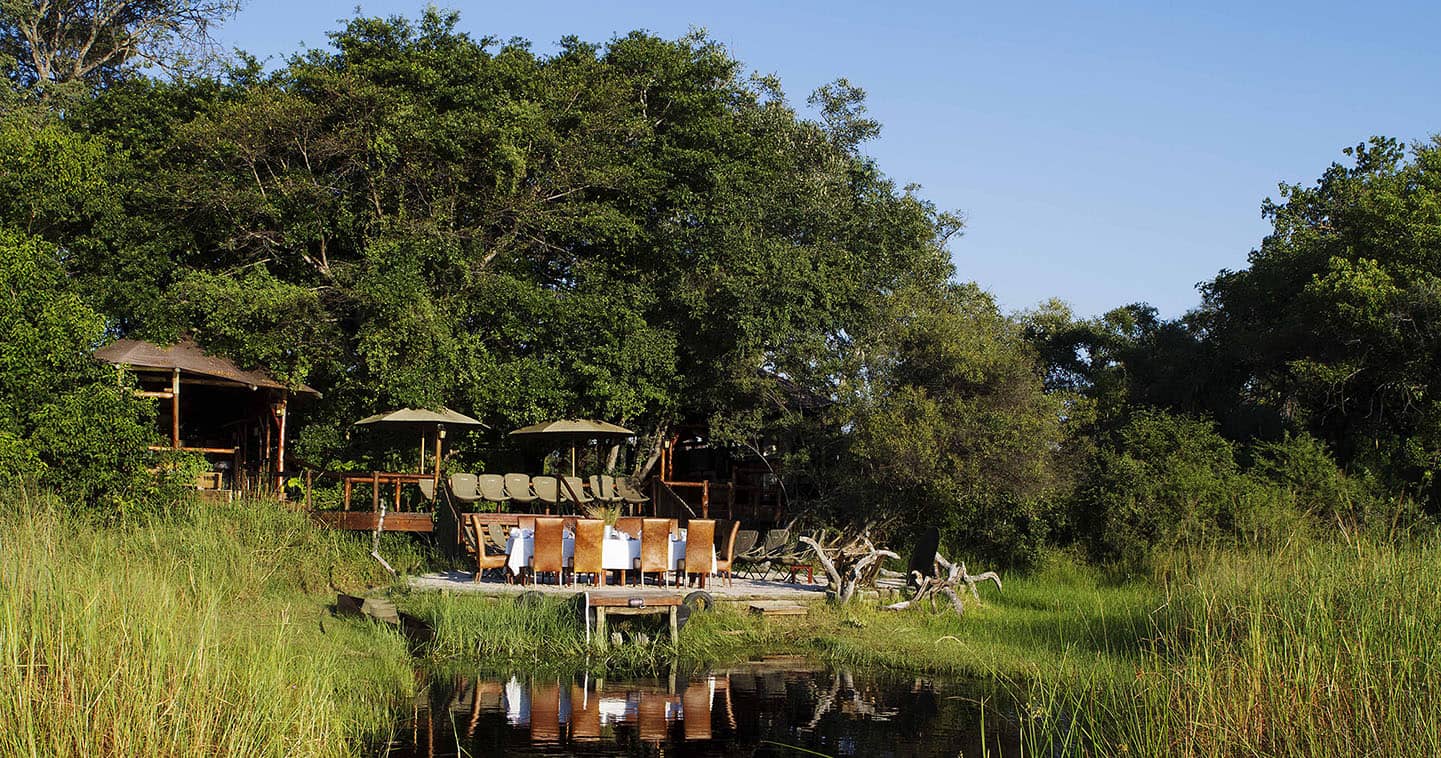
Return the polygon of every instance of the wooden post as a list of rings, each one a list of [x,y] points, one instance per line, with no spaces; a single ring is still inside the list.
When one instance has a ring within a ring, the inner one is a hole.
[[[669,609],[669,628],[672,645],[678,644],[678,606],[672,605]],[[675,685],[672,682],[672,687]]]
[[[439,494],[439,486],[441,474],[442,442],[445,436],[445,432],[444,428],[438,425],[435,443],[435,452],[434,457],[435,469],[434,480],[435,492]]]
[[[307,467],[305,475],[306,486],[304,503],[307,510],[313,509],[312,502],[313,476],[313,471]]]
[[[709,480],[702,480],[702,499],[701,503],[702,513],[702,518],[709,518],[708,512],[709,502]]]
[[[373,471],[371,484],[372,486],[372,512],[379,512],[380,508],[380,498],[379,487],[380,479],[378,471]]]
[[[284,478],[283,474],[285,466],[285,438],[287,423],[288,390],[282,389],[280,402],[278,408],[278,428],[276,470],[276,484],[280,499],[285,500]]]
[[[172,402],[172,448],[177,449],[181,448],[180,433],[180,369],[174,368],[172,374],[171,398]]]

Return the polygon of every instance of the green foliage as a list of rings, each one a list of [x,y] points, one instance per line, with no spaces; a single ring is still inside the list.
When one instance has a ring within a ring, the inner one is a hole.
[[[146,447],[155,437],[150,405],[136,400],[114,371],[96,362],[89,354],[103,339],[104,321],[75,294],[51,245],[0,228],[0,480],[40,481],[62,493],[72,505],[114,515],[174,494],[174,480],[153,476],[147,469],[156,462]]]

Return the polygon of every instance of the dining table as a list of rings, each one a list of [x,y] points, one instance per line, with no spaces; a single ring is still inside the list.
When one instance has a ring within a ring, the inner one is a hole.
[[[602,568],[608,571],[634,570],[641,556],[641,541],[638,536],[630,535],[607,524],[602,542]],[[517,575],[532,564],[534,552],[534,530],[513,527],[508,535],[506,548],[508,568]],[[680,529],[677,535],[668,540],[668,570],[677,571],[686,554],[686,529]],[[575,546],[574,534],[568,529],[563,532],[562,553],[566,564],[570,565],[573,561]],[[714,545],[711,552],[714,559]]]

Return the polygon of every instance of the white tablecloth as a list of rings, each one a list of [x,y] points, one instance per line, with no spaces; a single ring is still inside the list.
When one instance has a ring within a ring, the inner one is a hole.
[[[602,542],[602,567],[607,570],[633,570],[641,555],[641,541],[612,530],[608,525],[606,538]],[[514,574],[531,565],[534,551],[534,536],[532,531],[513,528],[507,542],[508,566]],[[686,543],[682,529],[680,539],[669,540],[668,561],[669,570],[675,571],[686,554]],[[562,552],[565,563],[569,566],[574,556],[574,539],[568,530],[562,539]]]

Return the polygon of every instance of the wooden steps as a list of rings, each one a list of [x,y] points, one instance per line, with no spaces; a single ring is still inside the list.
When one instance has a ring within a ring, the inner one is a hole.
[[[766,617],[777,616],[807,616],[808,610],[805,605],[790,601],[778,600],[780,601],[755,601],[748,604],[748,612]]]

